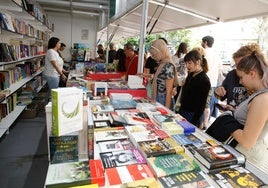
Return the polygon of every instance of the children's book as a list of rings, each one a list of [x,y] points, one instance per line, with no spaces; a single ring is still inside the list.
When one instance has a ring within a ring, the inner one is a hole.
[[[156,177],[161,177],[176,174],[189,171],[195,170],[199,169],[199,167],[195,161],[186,154],[185,153],[182,153],[178,154],[174,154],[151,157],[147,159],[149,165],[153,171]]]

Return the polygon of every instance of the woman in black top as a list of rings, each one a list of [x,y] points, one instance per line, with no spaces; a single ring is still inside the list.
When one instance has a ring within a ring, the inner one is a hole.
[[[207,62],[205,58],[201,56],[199,52],[194,49],[185,55],[184,60],[186,64],[188,71],[188,75],[186,79],[185,83],[182,88],[181,101],[181,106],[179,112],[183,117],[193,124],[198,127],[200,126],[200,120],[206,105],[206,102],[211,85],[208,77],[205,73],[208,71],[208,67]]]

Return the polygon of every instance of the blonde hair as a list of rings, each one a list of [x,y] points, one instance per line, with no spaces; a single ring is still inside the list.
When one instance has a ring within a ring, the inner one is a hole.
[[[158,39],[156,40],[151,43],[149,51],[153,50],[157,52],[159,54],[160,60],[158,61],[163,62],[169,62],[173,63],[172,58],[172,56],[168,48],[166,43],[162,39]]]
[[[205,56],[205,51],[203,47],[201,46],[197,46],[192,49],[193,50],[199,51],[198,52],[202,55],[200,56]]]
[[[258,44],[256,43],[249,43],[249,44],[242,46],[235,52],[233,54],[233,59],[238,58],[240,58],[251,54],[252,52],[257,51],[261,51],[261,50]]]

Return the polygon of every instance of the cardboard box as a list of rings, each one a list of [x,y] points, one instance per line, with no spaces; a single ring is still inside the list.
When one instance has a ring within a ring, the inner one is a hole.
[[[22,113],[20,117],[20,118],[24,119],[28,119],[35,118],[37,116],[38,112],[38,104],[34,103],[32,103],[28,105],[27,106]]]

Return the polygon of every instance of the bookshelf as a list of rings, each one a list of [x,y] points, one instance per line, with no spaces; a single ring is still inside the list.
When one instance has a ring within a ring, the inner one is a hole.
[[[38,93],[43,88],[46,83],[46,81],[42,79],[43,65],[47,43],[50,37],[52,25],[48,20],[46,14],[40,9],[38,3],[30,4],[30,2],[23,0],[0,0],[0,43],[8,46],[9,56],[10,58],[5,59],[6,53],[0,58],[1,86],[0,93],[4,93],[5,97],[0,100],[1,109],[0,110],[0,138],[6,133],[8,133],[10,127],[20,115],[27,106],[23,104],[17,105],[18,92],[28,84],[39,79],[38,87],[33,89],[33,93]],[[14,50],[13,56],[10,47]],[[1,83],[5,80],[5,85]],[[5,20],[2,18],[8,18]]]

